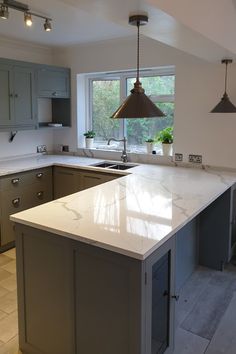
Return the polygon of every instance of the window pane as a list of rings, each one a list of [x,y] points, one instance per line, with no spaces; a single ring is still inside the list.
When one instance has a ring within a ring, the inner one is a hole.
[[[174,107],[174,103],[168,103],[157,103],[158,107],[166,114],[166,117],[155,118],[133,119],[126,119],[126,131],[129,145],[140,145],[144,143],[145,139],[150,138],[155,138],[158,132],[168,126],[173,126]]]
[[[111,137],[119,137],[119,120],[112,120],[110,117],[119,106],[120,104],[120,80],[92,80],[92,127],[96,134],[95,141],[107,141]]]
[[[175,76],[173,75],[158,76],[142,77],[141,76],[140,80],[147,96],[152,95],[174,95],[175,83]],[[127,79],[127,91],[129,95],[129,91],[133,88],[133,85],[136,80],[135,78],[131,78]]]

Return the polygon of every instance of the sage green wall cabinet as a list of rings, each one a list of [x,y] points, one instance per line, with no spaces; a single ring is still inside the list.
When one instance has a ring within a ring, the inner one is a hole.
[[[156,251],[145,260],[138,260],[86,244],[33,228],[16,224],[16,234],[18,297],[19,321],[19,341],[22,352],[30,354],[40,354],[44,353],[57,354],[152,354],[170,353],[173,348],[173,318],[175,302],[173,289],[174,279],[174,237],[166,242]]]
[[[54,98],[70,98],[70,70],[66,68],[58,68],[50,66],[42,65],[44,66],[39,67],[37,71],[37,93],[39,97]]]
[[[0,251],[10,247],[15,239],[14,234],[14,224],[9,219],[10,215],[52,200],[52,167],[34,170],[0,178],[0,189],[1,217],[1,230]]]
[[[14,64],[10,60],[9,64],[0,61],[0,129],[8,130],[17,129],[31,129],[36,127],[37,121],[35,86],[35,81],[34,68],[30,66]]]
[[[107,182],[122,176],[123,175],[112,174],[104,172],[98,172],[86,171],[82,169],[69,168],[65,167],[54,167],[53,179],[54,189],[54,199],[56,199],[79,191],[96,186],[97,185]]]

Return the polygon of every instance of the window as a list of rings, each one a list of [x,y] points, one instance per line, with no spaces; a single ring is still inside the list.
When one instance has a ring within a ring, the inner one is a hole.
[[[96,132],[95,142],[97,147],[104,147],[110,137],[121,138],[125,135],[128,140],[128,148],[132,151],[142,151],[144,148],[144,141],[148,138],[155,138],[160,130],[168,126],[173,126],[174,110],[174,101],[175,77],[173,69],[167,69],[164,71],[140,71],[140,80],[146,93],[158,106],[167,116],[160,118],[138,119],[122,119],[112,120],[110,117],[114,111],[118,108],[120,104],[130,92],[136,79],[134,73],[104,74],[98,77],[89,77],[89,106],[88,127]],[[119,144],[113,143],[112,148],[119,148]]]

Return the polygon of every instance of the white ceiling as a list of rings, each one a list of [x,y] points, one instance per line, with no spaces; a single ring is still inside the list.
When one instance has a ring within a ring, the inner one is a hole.
[[[43,29],[43,20],[36,18],[32,28],[26,28],[23,19],[23,14],[10,8],[10,16],[8,20],[0,20],[0,36],[52,46],[66,46],[109,39],[125,37],[136,34],[136,29],[128,24],[128,16],[132,13],[147,11],[149,18],[148,26],[142,27],[142,33],[149,37],[208,60],[220,60],[223,56],[234,57],[236,53],[236,41],[234,40],[236,32],[236,0],[187,0],[180,0],[176,1],[170,0],[39,0],[21,0],[30,7],[32,11],[41,13],[53,19],[53,31],[46,33]]]

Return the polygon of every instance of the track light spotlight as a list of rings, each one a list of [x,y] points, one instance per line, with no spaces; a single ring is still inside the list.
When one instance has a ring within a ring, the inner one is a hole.
[[[50,32],[52,30],[52,26],[50,20],[48,19],[46,19],[44,25],[44,27],[45,31]]]
[[[26,26],[31,27],[33,23],[32,20],[31,14],[29,13],[24,13],[24,19]]]
[[[32,17],[36,17],[45,20],[44,25],[44,30],[49,33],[52,29],[52,19],[49,17],[39,13],[37,13],[31,10],[29,6],[25,4],[15,0],[0,0],[0,18],[7,19],[8,19],[9,15],[9,8],[18,11],[22,12],[24,15],[24,20],[25,24],[27,27],[31,27],[33,23]]]
[[[3,19],[8,19],[9,15],[8,7],[4,5],[1,5],[0,10],[0,17]]]

